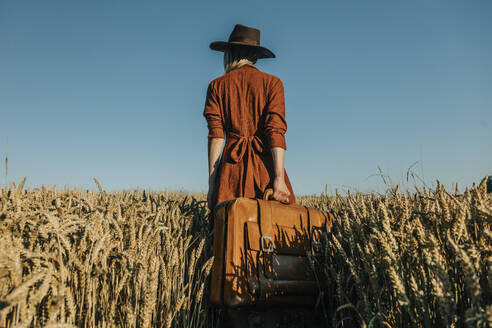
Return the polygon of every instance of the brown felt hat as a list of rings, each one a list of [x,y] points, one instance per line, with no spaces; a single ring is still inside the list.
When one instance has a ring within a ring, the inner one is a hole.
[[[268,49],[264,47],[260,46],[260,30],[242,25],[237,23],[231,33],[227,42],[223,41],[218,41],[210,43],[210,48],[213,50],[224,52],[229,45],[235,45],[246,46],[251,48],[255,50],[258,58],[275,58],[275,55]]]

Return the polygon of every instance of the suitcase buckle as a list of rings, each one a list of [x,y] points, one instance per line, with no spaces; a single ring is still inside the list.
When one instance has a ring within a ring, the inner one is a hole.
[[[312,249],[313,255],[318,256],[320,256],[322,253],[322,246],[321,242],[317,241],[313,241],[312,244]]]
[[[262,235],[260,241],[261,239],[261,247],[263,252],[268,253],[273,253],[273,242],[271,237]],[[266,240],[270,241],[267,243],[264,241]],[[269,246],[266,246],[267,245]]]

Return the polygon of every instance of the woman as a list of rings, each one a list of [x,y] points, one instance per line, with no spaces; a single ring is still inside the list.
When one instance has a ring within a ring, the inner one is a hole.
[[[208,206],[211,211],[218,203],[240,197],[261,198],[266,189],[273,188],[273,198],[284,203],[295,203],[295,197],[288,177],[284,168],[284,154],[286,149],[285,136],[286,128],[284,94],[283,85],[280,79],[274,76],[260,71],[254,65],[259,58],[275,58],[274,54],[266,48],[260,46],[260,30],[237,24],[231,34],[228,42],[214,42],[209,45],[211,49],[224,52],[224,62],[225,74],[211,82],[208,87],[205,106],[203,114],[207,121],[209,131],[208,136],[209,181]],[[229,311],[236,327],[247,326],[246,313],[240,311]],[[265,321],[271,321],[271,316],[267,316]]]

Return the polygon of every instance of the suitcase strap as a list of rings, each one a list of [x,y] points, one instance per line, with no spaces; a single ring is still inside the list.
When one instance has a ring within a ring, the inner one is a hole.
[[[273,253],[274,248],[273,237],[272,212],[271,203],[267,200],[257,199],[259,208],[260,216],[259,220],[260,222],[260,231],[261,235],[260,244],[261,250],[265,253]]]
[[[275,260],[274,256],[274,240],[275,234],[273,222],[273,216],[272,201],[257,199],[259,210],[258,224],[260,229],[260,250],[262,251],[257,254],[258,276],[259,289],[256,302],[260,306],[268,306],[271,298],[277,296],[282,295],[285,287],[285,281],[277,281],[278,277],[274,271],[273,265]],[[307,225],[306,230],[311,246],[311,255],[316,257],[322,255],[322,246],[320,240],[314,236],[313,230],[314,226],[318,226],[316,214],[313,209],[305,206],[307,217]],[[290,284],[307,284],[305,290],[312,290],[317,291],[316,285],[310,286],[309,284],[314,284],[314,281],[307,282],[302,280],[293,280]],[[313,266],[311,269],[315,270]]]

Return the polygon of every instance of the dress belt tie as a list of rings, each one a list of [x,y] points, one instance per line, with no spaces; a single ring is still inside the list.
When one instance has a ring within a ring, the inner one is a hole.
[[[245,136],[230,132],[227,133],[227,137],[231,138],[233,143],[231,147],[230,154],[230,158],[232,162],[237,163],[241,161],[247,150],[252,148],[261,154],[264,149],[263,141],[261,139],[258,135]]]

